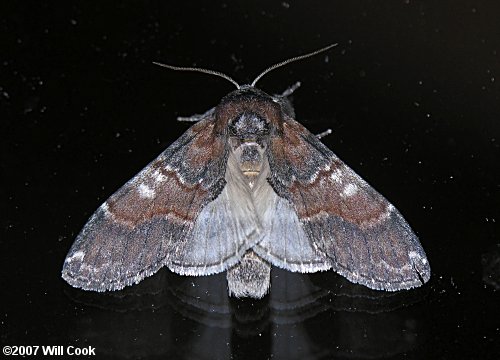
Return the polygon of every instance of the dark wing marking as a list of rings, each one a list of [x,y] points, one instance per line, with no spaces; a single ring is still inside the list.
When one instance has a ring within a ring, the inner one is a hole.
[[[95,291],[116,290],[137,282],[154,273],[165,264],[175,271],[187,273],[196,272],[188,267],[192,265],[199,267],[198,273],[222,271],[221,264],[228,260],[238,246],[214,247],[211,259],[217,259],[216,264],[193,264],[192,261],[205,262],[204,257],[192,258],[188,254],[193,250],[192,246],[201,240],[192,234],[199,215],[206,206],[220,195],[225,188],[225,175],[228,152],[226,139],[214,133],[215,120],[211,117],[194,125],[183,135],[137,175],[114,194],[95,212],[76,239],[67,256],[62,271],[63,278],[73,286]]]
[[[398,211],[381,195],[377,192],[327,148],[312,134],[300,124],[289,117],[284,123],[282,136],[271,137],[268,153],[268,157],[271,170],[270,182],[277,194],[286,199],[293,205],[307,235],[314,246],[330,258],[334,269],[351,281],[372,288],[392,291],[419,286],[430,278],[430,268],[424,252],[416,236]]]

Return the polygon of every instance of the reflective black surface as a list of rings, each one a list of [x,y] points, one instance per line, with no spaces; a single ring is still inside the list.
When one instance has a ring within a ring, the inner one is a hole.
[[[125,1],[118,4],[33,1],[1,6],[0,100],[2,144],[1,322],[1,345],[56,345],[95,346],[97,358],[284,359],[345,358],[498,359],[500,334],[499,174],[500,110],[500,4],[484,1],[401,1],[301,2],[241,1],[179,4],[157,1]],[[180,135],[189,124],[175,122],[176,116],[205,112],[233,89],[231,83],[210,76],[169,71],[151,65],[153,61],[221,70],[244,84],[272,63],[333,43],[340,43],[332,52],[271,72],[258,84],[264,91],[275,94],[300,79],[302,87],[293,95],[297,119],[313,132],[333,129],[324,142],[401,211],[418,235],[431,263],[432,279],[421,289],[397,293],[375,292],[350,283],[331,272],[304,276],[274,269],[271,295],[260,301],[227,299],[224,274],[202,278],[183,278],[165,269],[138,285],[117,293],[93,294],[71,289],[59,276],[65,254],[89,215],[110,195]]]

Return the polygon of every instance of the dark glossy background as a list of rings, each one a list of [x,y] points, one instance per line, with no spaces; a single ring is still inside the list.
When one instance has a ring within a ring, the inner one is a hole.
[[[0,345],[56,345],[95,346],[98,358],[281,359],[349,358],[472,359],[499,359],[500,321],[500,181],[499,177],[500,109],[500,4],[496,1],[286,1],[184,2],[159,1],[78,2],[22,1],[2,4],[0,66],[2,204]],[[269,93],[279,92],[299,79],[303,85],[293,97],[298,120],[313,132],[334,129],[324,142],[404,213],[426,249],[433,273],[429,283],[416,291],[382,294],[351,284],[331,272],[308,276],[274,271],[271,295],[260,301],[227,299],[224,275],[196,279],[176,276],[165,270],[126,291],[97,295],[72,289],[59,276],[65,254],[90,214],[110,195],[184,132],[188,124],[175,122],[176,116],[204,112],[234,88],[230,83],[207,75],[169,71],[152,65],[152,60],[221,70],[244,84],[272,63],[333,43],[340,45],[329,53],[271,72],[258,86]]]

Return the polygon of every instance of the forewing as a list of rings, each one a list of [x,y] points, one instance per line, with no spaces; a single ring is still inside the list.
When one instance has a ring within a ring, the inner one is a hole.
[[[178,272],[185,265],[192,265],[192,258],[186,253],[205,250],[196,247],[202,242],[199,237],[193,235],[197,220],[202,210],[222,193],[225,187],[225,174],[228,152],[226,139],[214,133],[214,118],[209,118],[199,122],[192,127],[157,158],[114,194],[95,212],[76,239],[68,254],[63,267],[62,277],[72,285],[84,289],[101,291],[120,289],[127,285],[135,283],[152,274],[165,265],[172,266]],[[217,267],[232,255],[227,253],[235,250],[229,246],[221,247],[212,244],[210,260],[217,259]],[[208,259],[198,256],[193,260],[203,262]],[[202,264],[206,271],[222,270],[208,267]]]
[[[298,122],[288,118],[284,123],[281,136],[271,137],[268,155],[271,172],[270,182],[277,194],[292,203],[305,232],[316,248],[324,253],[332,262],[334,269],[351,281],[372,288],[392,291],[419,286],[430,278],[430,268],[424,252],[416,236],[401,215],[383,196],[378,193]]]

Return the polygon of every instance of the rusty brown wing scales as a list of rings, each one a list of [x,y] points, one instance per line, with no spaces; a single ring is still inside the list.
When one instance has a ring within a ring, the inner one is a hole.
[[[214,134],[214,119],[210,117],[197,123],[138,174],[115,193],[94,213],[77,238],[65,260],[62,273],[63,278],[73,286],[89,290],[103,291],[120,289],[137,282],[154,273],[165,264],[174,267],[182,264],[185,273],[208,273],[217,271],[222,259],[230,258],[230,252],[237,250],[227,248],[214,252],[213,256],[201,265],[191,258],[193,241],[201,241],[193,236],[194,223],[205,206],[219,196],[225,187],[225,172],[227,157],[227,142],[222,134]]]
[[[330,259],[333,269],[351,281],[375,289],[393,291],[420,286],[430,279],[430,267],[425,254],[416,236],[396,208],[344,163],[312,134],[295,120],[288,118],[284,121],[282,134],[271,139],[269,150],[269,161],[272,171],[270,182],[277,194],[292,203],[309,239],[316,249]]]

